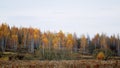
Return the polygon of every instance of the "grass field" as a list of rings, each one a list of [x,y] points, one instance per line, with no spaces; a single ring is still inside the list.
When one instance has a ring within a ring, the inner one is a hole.
[[[29,60],[28,60],[24,58],[24,59],[21,60],[17,59],[9,60],[9,56],[18,54],[16,53],[8,52],[4,52],[2,57],[0,59],[0,68],[120,68],[120,61],[119,59],[120,57],[110,57],[112,58],[106,61],[104,60],[97,60],[92,57],[94,56],[87,55],[73,54],[71,55],[75,57],[78,59],[74,60],[73,59],[71,60],[39,60],[39,59],[32,56],[32,57],[26,54],[23,54],[26,56],[30,58],[34,58]],[[16,57],[14,56],[13,56],[14,58]]]
[[[54,61],[50,61],[44,60],[46,61],[32,60],[18,60],[14,61],[0,61],[0,68],[120,68],[120,60],[110,60],[106,61],[96,60],[66,60]]]

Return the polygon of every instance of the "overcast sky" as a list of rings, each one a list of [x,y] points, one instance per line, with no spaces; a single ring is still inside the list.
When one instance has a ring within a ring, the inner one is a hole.
[[[79,36],[83,34],[88,34],[91,36],[92,36],[97,33],[105,33],[108,35],[110,35],[120,33],[120,0],[0,0],[0,23],[5,22],[11,26],[16,25],[14,26],[20,27],[20,26],[24,27],[28,27],[30,26],[40,28],[41,31],[45,31],[49,30],[53,32],[56,31],[63,30],[61,31],[68,33],[66,32],[74,33],[74,32]]]

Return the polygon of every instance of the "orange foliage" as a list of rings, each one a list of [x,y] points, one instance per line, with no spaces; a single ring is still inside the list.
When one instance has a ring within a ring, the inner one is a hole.
[[[106,57],[105,56],[103,52],[99,52],[101,53],[98,53],[97,58],[98,60],[102,60]]]
[[[68,49],[72,49],[74,41],[72,34],[68,34],[67,37],[66,46]]]
[[[52,41],[53,47],[53,48],[57,49],[55,48],[58,48],[59,39],[56,37],[54,37]]]

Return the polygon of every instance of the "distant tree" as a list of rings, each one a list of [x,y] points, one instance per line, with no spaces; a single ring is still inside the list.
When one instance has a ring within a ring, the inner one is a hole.
[[[81,45],[80,50],[81,48],[82,52],[86,52],[87,42],[87,40],[85,36],[83,35],[82,34],[81,41]]]
[[[52,41],[54,37],[53,33],[49,31],[47,32],[48,44],[48,48],[50,52],[50,48],[51,49],[53,45],[52,46]]]
[[[11,40],[12,44],[11,46],[13,46],[14,50],[17,50],[18,46],[17,48],[18,44],[18,28],[14,26],[11,28],[11,34],[10,32],[11,36],[11,37],[12,42]]]
[[[30,49],[28,49],[30,53],[34,53],[34,29],[30,27],[28,30],[28,34],[29,32],[28,37],[28,48]]]
[[[117,42],[116,44],[117,40],[115,37],[115,35],[112,35],[110,38],[110,49],[115,53],[117,53],[116,47],[117,49]]]
[[[22,28],[19,28],[18,31],[18,49],[20,49],[23,44],[23,33]]]
[[[72,53],[72,51],[74,40],[72,34],[68,34],[67,37],[66,46],[69,51],[70,49]]]
[[[26,28],[22,28],[22,38],[23,36],[22,41],[24,46],[21,47],[27,48],[27,44],[28,36],[29,32],[28,34],[28,29]]]
[[[3,53],[5,51],[8,39],[10,35],[10,29],[8,25],[6,24],[2,24],[0,27],[1,39],[1,47],[0,47]]]
[[[118,33],[117,38],[117,55],[120,56],[120,38]]]
[[[36,49],[38,49],[41,43],[41,35],[42,35],[39,29],[34,29],[34,44]]]
[[[98,34],[96,34],[92,40],[93,46],[94,44],[95,49],[99,49],[100,47],[100,35]]]
[[[55,35],[52,41],[53,47],[54,49],[58,49],[59,48],[58,44],[59,46],[59,38],[56,36]]]
[[[108,48],[107,41],[106,43],[107,39],[106,41],[106,35],[104,34],[102,34],[100,40],[101,49],[106,48],[104,49]]]
[[[18,36],[16,35],[12,35],[11,37],[14,50],[17,50],[18,40]]]
[[[48,48],[48,41],[49,43],[47,36],[45,32],[42,36],[42,43],[43,55],[44,55],[45,48]]]
[[[64,45],[61,44],[64,42],[64,37],[65,37],[64,33],[60,30],[57,34],[57,36],[59,40],[59,45],[58,43],[59,49],[63,48]]]
[[[56,57],[64,58],[67,54],[68,56],[68,52],[72,52],[70,54],[74,52],[80,51],[85,54],[85,53],[89,53],[92,54],[94,50],[100,49],[103,50],[104,54],[105,54],[105,58],[111,56],[112,51],[116,56],[120,56],[120,42],[119,35],[116,36],[115,34],[110,36],[110,37],[105,34],[101,34],[101,35],[97,33],[93,38],[90,38],[90,37],[88,34],[86,38],[85,35],[80,36],[82,37],[77,37],[76,33],[72,34],[70,33],[66,34],[61,30],[58,32],[54,33],[49,31],[42,33],[39,29],[30,27],[30,28],[21,27],[19,28],[14,26],[10,27],[6,24],[0,24],[0,51],[4,52],[5,51],[9,51],[7,50],[13,49],[15,51],[23,51],[20,49],[23,49],[27,51],[25,52],[33,53],[37,50],[38,50],[44,54],[45,52],[47,55],[51,55],[47,58],[53,57],[52,54],[52,52],[54,52],[53,55],[60,55]],[[41,48],[43,49],[40,49]]]
[[[78,40],[76,33],[74,33],[73,38],[73,46],[74,44],[73,48],[76,53],[78,49],[78,45],[77,38]]]

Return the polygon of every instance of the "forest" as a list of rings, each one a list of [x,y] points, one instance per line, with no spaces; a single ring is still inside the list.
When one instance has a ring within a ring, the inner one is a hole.
[[[60,60],[65,59],[63,60],[74,59],[85,58],[80,55],[95,56],[100,60],[102,55],[104,57],[101,59],[105,59],[105,60],[112,56],[120,56],[120,38],[118,33],[118,35],[114,35],[108,36],[107,35],[103,33],[101,34],[97,33],[93,38],[90,38],[89,35],[85,36],[86,35],[81,35],[81,37],[77,37],[76,33],[72,34],[73,33],[69,33],[65,34],[61,29],[60,31],[55,33],[56,32],[45,31],[47,32],[41,32],[40,29],[29,27],[30,28],[21,27],[19,28],[15,26],[10,27],[8,24],[4,23],[0,25],[0,57],[2,57],[6,56],[6,52],[9,60],[14,59],[12,58],[18,56],[20,60],[21,59],[37,59],[35,58],[42,60]],[[100,54],[100,58],[99,56]],[[11,55],[8,55],[9,54]],[[15,59],[17,58],[14,58]]]
[[[88,36],[82,35],[79,37],[78,38],[76,33],[72,34],[73,33],[65,33],[61,30],[58,32],[53,32],[49,31],[43,32],[39,29],[37,28],[28,27],[30,28],[23,27],[9,26],[8,24],[4,23],[2,24],[0,24],[0,68],[120,68],[120,45],[120,39],[119,34],[117,35],[113,34],[115,35],[108,36],[105,34],[104,33],[100,34],[98,33],[92,38],[91,39],[89,35],[86,35]]]

